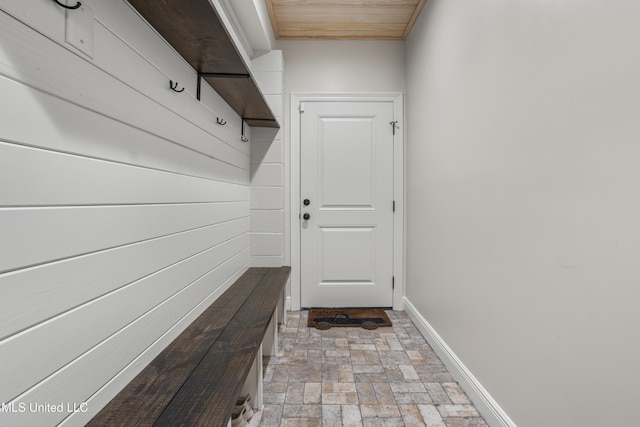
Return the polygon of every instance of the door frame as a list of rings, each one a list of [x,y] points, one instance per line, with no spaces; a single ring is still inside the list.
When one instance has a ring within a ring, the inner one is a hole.
[[[404,261],[405,243],[405,233],[404,228],[405,218],[404,153],[405,141],[403,129],[404,125],[404,106],[403,93],[399,92],[383,93],[291,93],[290,102],[290,183],[291,187],[290,198],[291,262],[291,284],[290,309],[299,311],[301,307],[301,266],[300,203],[301,129],[299,108],[301,102],[325,101],[332,102],[393,102],[394,119],[399,123],[395,133],[394,146],[394,183],[393,187],[395,204],[395,213],[393,223],[393,273],[395,281],[393,292],[393,310],[404,310],[404,288],[405,266]]]

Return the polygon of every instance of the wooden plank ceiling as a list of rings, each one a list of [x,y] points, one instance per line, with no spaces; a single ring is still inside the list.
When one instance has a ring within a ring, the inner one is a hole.
[[[276,37],[280,39],[379,39],[401,40],[407,37],[426,0],[265,0],[269,11],[271,21]]]

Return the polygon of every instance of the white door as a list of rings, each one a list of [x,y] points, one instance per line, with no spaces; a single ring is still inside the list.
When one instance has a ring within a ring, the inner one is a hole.
[[[393,179],[394,131],[393,133],[393,102],[325,102],[304,102],[301,106],[301,192],[300,196],[301,276],[301,303],[303,307],[391,307],[393,302]]]

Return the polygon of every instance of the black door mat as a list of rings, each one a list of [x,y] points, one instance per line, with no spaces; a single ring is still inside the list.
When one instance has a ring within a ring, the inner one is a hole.
[[[379,308],[333,308],[329,309],[321,308],[310,308],[309,311],[307,326],[323,330],[333,327],[361,327],[367,329],[376,329],[379,327],[389,327],[393,325],[383,309]]]

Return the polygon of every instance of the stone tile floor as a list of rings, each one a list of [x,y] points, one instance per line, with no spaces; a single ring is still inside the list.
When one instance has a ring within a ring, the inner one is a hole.
[[[250,425],[270,427],[284,426],[391,426],[477,427],[488,426],[404,311],[386,311],[394,326],[371,331],[360,328],[333,328],[323,331],[306,327],[308,311],[287,313],[287,323],[280,328],[279,355],[264,359],[264,410],[256,414]]]

